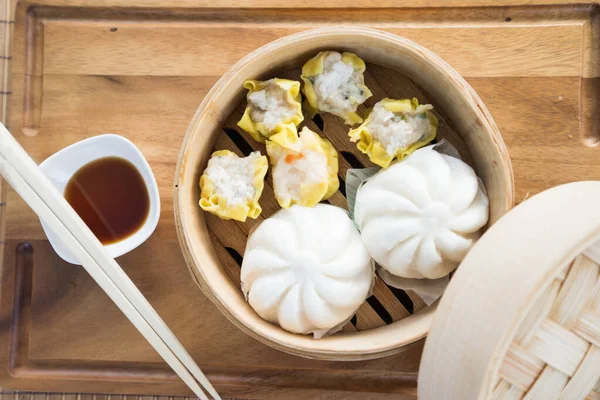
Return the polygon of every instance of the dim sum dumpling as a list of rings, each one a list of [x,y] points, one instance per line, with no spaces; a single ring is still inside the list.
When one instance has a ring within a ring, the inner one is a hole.
[[[342,54],[332,51],[322,51],[304,64],[301,77],[305,84],[303,90],[306,97],[306,107],[311,118],[318,112],[327,112],[343,118],[346,124],[351,125],[362,122],[362,118],[356,113],[358,106],[366,101],[372,94],[368,87],[364,84],[364,72],[366,68],[364,61],[355,54],[347,52]]]
[[[243,86],[248,89],[247,100],[248,104],[242,117],[238,123],[239,127],[250,134],[256,141],[263,142],[276,132],[287,131],[296,132],[297,127],[303,120],[300,91],[300,82],[284,79],[274,78],[267,81],[246,80]]]
[[[268,167],[267,158],[258,152],[254,152],[242,159],[229,150],[221,150],[213,153],[200,179],[200,186],[201,192],[199,204],[202,209],[218,216],[223,219],[235,219],[243,222],[248,217],[256,219],[262,210],[258,202],[264,187],[264,180]]]
[[[401,159],[417,149],[430,143],[436,136],[438,121],[432,112],[433,106],[428,104],[420,106],[417,98],[400,100],[384,99],[376,103],[363,124],[348,133],[352,142],[357,142],[357,148],[368,156],[372,162],[384,168],[388,167],[394,158]]]
[[[294,204],[311,207],[333,195],[339,187],[338,172],[338,155],[331,143],[306,127],[298,133],[286,131],[271,136],[266,145],[268,155],[273,166],[273,179],[275,196],[281,208],[287,208]]]
[[[481,228],[488,222],[488,199],[472,168],[461,160],[435,151],[432,145],[418,150],[403,160],[379,172],[371,178],[358,190],[354,211],[354,218],[361,232],[362,238],[370,254],[377,263],[392,274],[403,278],[432,279],[443,277],[455,269],[479,236]]]
[[[280,326],[291,333],[312,334],[317,338],[340,329],[354,314],[368,296],[374,279],[373,264],[356,228],[344,209],[335,206],[319,204],[312,208],[295,205],[290,208],[281,210],[262,222],[251,234],[248,240],[241,269],[242,290],[251,307],[264,319]]]

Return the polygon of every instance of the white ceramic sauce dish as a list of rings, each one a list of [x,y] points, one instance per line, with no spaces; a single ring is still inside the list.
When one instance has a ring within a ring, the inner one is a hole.
[[[142,176],[147,189],[150,204],[147,218],[140,228],[129,236],[117,242],[104,245],[110,256],[115,258],[131,251],[147,240],[154,231],[158,223],[160,215],[160,199],[157,184],[149,164],[140,151],[132,142],[121,136],[113,134],[105,134],[83,140],[64,148],[43,161],[39,166],[54,185],[63,195],[68,182],[75,173],[85,165],[95,160],[106,157],[118,157],[129,161],[139,172]],[[64,260],[72,264],[80,265],[81,264],[68,250],[51,228],[41,221],[42,227],[56,253]]]

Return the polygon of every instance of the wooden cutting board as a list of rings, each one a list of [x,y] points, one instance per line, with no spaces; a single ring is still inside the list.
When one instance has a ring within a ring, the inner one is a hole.
[[[513,161],[518,201],[559,183],[600,178],[600,148],[592,146],[600,140],[598,100],[600,93],[599,66],[600,39],[598,8],[592,2],[549,0],[436,0],[359,0],[305,1],[271,0],[27,0],[19,2],[13,24],[11,2],[0,3],[6,17],[0,23],[0,39],[12,36],[14,46],[0,48],[1,114],[17,138],[38,163],[65,146],[90,136],[111,132],[126,136],[137,144],[155,170],[163,209],[158,229],[147,243],[118,261],[197,361],[224,397],[248,399],[415,399],[417,375],[422,343],[417,343],[396,356],[373,361],[342,363],[307,360],[275,351],[251,339],[229,323],[193,283],[179,250],[175,232],[172,205],[173,177],[180,143],[195,110],[214,82],[238,59],[263,44],[293,32],[330,24],[359,24],[391,31],[429,47],[456,68],[482,97],[502,132]],[[1,280],[0,291],[0,387],[25,390],[182,395],[189,393],[141,336],[82,269],[62,262],[48,245],[38,220],[6,183],[2,186],[0,207]],[[557,3],[541,7],[530,3]]]

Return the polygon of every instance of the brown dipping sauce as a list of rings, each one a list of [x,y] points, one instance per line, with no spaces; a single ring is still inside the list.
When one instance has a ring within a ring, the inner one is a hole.
[[[64,197],[100,241],[104,244],[114,243],[124,239],[136,232],[144,223],[149,214],[150,202],[148,191],[142,176],[132,163],[124,159],[116,157],[105,157],[91,162],[80,168],[69,180],[65,189]]]

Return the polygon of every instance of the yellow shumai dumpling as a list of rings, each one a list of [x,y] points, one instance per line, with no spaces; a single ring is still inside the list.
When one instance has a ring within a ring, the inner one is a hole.
[[[432,112],[433,106],[428,104],[420,105],[417,98],[397,100],[387,98],[378,102],[370,112],[364,123],[355,129],[350,130],[349,134],[351,142],[357,142],[357,148],[368,156],[372,162],[384,168],[388,167],[395,157],[400,159],[431,142],[436,136],[438,121]]]
[[[364,82],[364,72],[366,68],[364,61],[355,54],[347,52],[342,54],[332,51],[322,51],[303,65],[301,77],[305,84],[303,89],[306,99],[305,107],[312,118],[318,112],[328,112],[343,118],[346,124],[351,125],[362,122],[362,118],[356,113],[358,106],[373,95]]]
[[[247,217],[256,219],[262,210],[258,202],[263,190],[265,177],[268,167],[268,159],[257,151],[244,158],[239,157],[234,153],[228,150],[220,150],[213,153],[200,179],[200,186],[201,192],[199,204],[202,209],[218,216],[223,219],[232,219],[244,222]]]
[[[273,166],[273,177],[275,197],[282,208],[288,208],[294,204],[311,207],[333,195],[339,187],[338,172],[338,155],[331,143],[306,127],[299,134],[292,132],[285,131],[274,135],[267,141],[266,146],[270,161]]]
[[[247,100],[248,104],[242,117],[237,125],[252,136],[256,141],[263,142],[273,134],[283,131],[297,132],[297,127],[303,120],[300,91],[300,82],[284,79],[274,78],[267,81],[248,80],[244,82],[244,88],[248,89]]]

